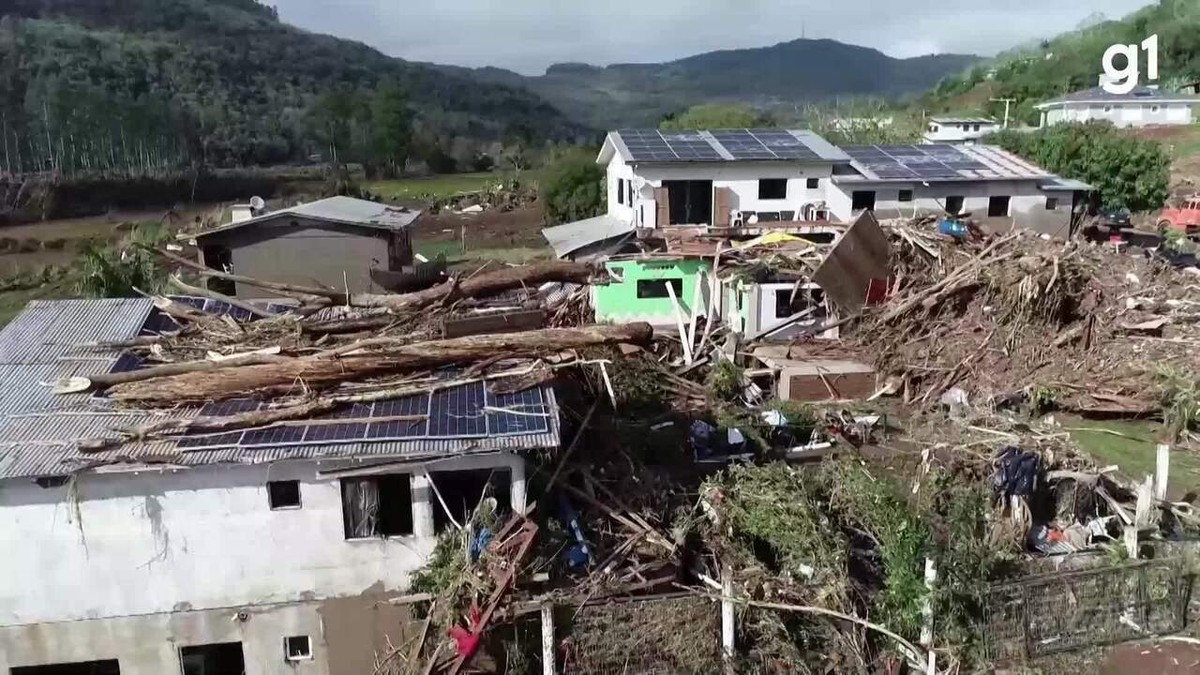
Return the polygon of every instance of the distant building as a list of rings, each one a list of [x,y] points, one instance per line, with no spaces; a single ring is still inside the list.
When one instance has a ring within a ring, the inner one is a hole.
[[[1195,120],[1195,107],[1200,104],[1200,96],[1189,93],[1174,93],[1164,92],[1155,87],[1141,86],[1126,94],[1111,94],[1098,87],[1074,93],[1035,105],[1041,113],[1040,126],[1044,127],[1063,122],[1084,122],[1094,120],[1106,120],[1118,127],[1138,127],[1160,125],[1191,125]]]
[[[986,136],[1001,130],[1001,124],[992,118],[940,117],[930,117],[923,138],[925,143],[958,144],[973,145]]]
[[[410,231],[421,212],[348,197],[334,197],[257,215],[243,207],[234,207],[234,221],[220,227],[193,235],[201,254],[201,262],[208,267],[275,282],[314,285],[359,292],[380,290],[371,278],[370,269],[401,271],[412,265],[413,256]],[[262,298],[265,291],[240,283],[233,288],[213,280],[214,289],[242,298]]]
[[[411,574],[426,564],[441,532],[465,520],[488,488],[500,507],[520,512],[526,507],[526,467],[521,451],[552,451],[559,443],[557,405],[550,385],[499,394],[480,381],[355,406],[345,414],[307,420],[302,424],[131,442],[107,450],[86,443],[114,436],[118,428],[252,410],[259,404],[247,399],[153,411],[114,406],[100,394],[52,392],[51,385],[61,379],[138,370],[139,360],[116,349],[85,348],[179,328],[147,298],[34,301],[0,333],[0,542],[4,542],[5,572],[0,578],[0,673],[24,675],[156,675],[187,674],[329,675],[371,673],[375,655],[417,633],[406,606],[388,602],[410,592]],[[226,304],[196,298],[175,298],[198,311],[237,314]]]

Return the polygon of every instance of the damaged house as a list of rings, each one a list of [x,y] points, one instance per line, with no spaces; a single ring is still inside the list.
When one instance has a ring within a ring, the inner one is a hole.
[[[525,509],[527,472],[521,453],[557,447],[560,433],[555,394],[548,384],[502,394],[484,381],[449,381],[417,393],[355,404],[332,413],[249,429],[129,440],[114,446],[98,441],[122,429],[264,409],[267,404],[249,399],[226,399],[200,407],[144,409],[115,405],[101,392],[77,389],[78,378],[115,381],[145,365],[120,347],[171,329],[172,320],[148,299],[35,301],[0,333],[0,537],[8,557],[0,587],[0,672],[22,675],[329,674],[370,672],[382,627],[401,621],[389,600],[407,591],[413,572],[425,564],[440,531],[463,522],[484,496],[494,498],[500,511]],[[187,311],[249,319],[239,308],[212,300],[175,298]]]

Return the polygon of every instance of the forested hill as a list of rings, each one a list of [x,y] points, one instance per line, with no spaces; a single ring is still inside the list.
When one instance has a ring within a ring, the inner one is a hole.
[[[620,64],[603,67],[580,64],[560,64],[550,67],[543,76],[527,77],[506,70],[491,68],[474,71],[481,77],[500,83],[523,86],[542,96],[575,119],[598,128],[656,124],[665,115],[699,103],[733,102],[765,107],[823,101],[838,96],[891,97],[925,91],[948,75],[966,70],[980,58],[966,55],[935,55],[904,59],[892,58],[875,49],[823,39],[801,39],[766,47],[715,51],[665,63],[643,64]]]
[[[1004,103],[988,100],[994,98],[1015,98],[1014,114],[1020,120],[1034,125],[1039,119],[1034,104],[1062,94],[1097,86],[1104,51],[1112,44],[1139,44],[1153,34],[1159,35],[1159,86],[1164,90],[1173,90],[1184,83],[1200,79],[1200,0],[1160,0],[1119,20],[1091,20],[1075,31],[997,56],[994,60],[977,65],[964,75],[945,79],[919,103],[928,112],[986,112],[993,115],[1004,115]],[[1146,84],[1145,52],[1140,52],[1142,83]]]
[[[11,0],[0,24],[0,158],[0,171],[105,169],[136,165],[151,167],[180,163],[231,166],[271,164],[301,159],[330,148],[331,135],[356,133],[352,120],[319,119],[319,95],[337,91],[347,99],[386,83],[395,83],[415,116],[415,147],[451,147],[468,156],[481,146],[461,147],[471,141],[572,140],[588,132],[531,92],[389,57],[359,43],[311,33],[280,23],[275,10],[252,0]],[[352,117],[370,106],[347,106]]]

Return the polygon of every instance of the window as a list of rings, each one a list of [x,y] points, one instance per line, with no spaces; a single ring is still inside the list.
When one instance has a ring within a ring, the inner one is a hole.
[[[980,131],[980,126],[979,124],[975,124],[974,126],[973,124],[973,131],[977,132]]]
[[[1058,207],[1058,199],[1051,197],[1047,197],[1045,203],[1045,210],[1056,210]]]
[[[779,200],[787,198],[787,179],[759,179],[759,193],[758,198],[762,200]]]
[[[231,642],[184,647],[180,649],[180,658],[183,675],[241,675],[246,672],[241,642]]]
[[[202,248],[203,260],[207,268],[228,273],[233,273],[232,251],[228,246],[220,245],[207,245]],[[230,296],[236,296],[236,283],[224,279],[209,278],[206,285],[211,290]]]
[[[802,288],[798,289],[781,289],[775,291],[775,318],[784,319],[814,307],[819,307],[824,301],[824,292],[818,288]]]
[[[852,194],[852,210],[873,210],[875,207],[875,201],[876,195],[874,191],[854,191]]]
[[[808,178],[806,182],[806,189],[818,189],[820,186],[820,178]]]
[[[430,472],[429,477],[435,531],[439,534],[451,526],[451,519],[460,526],[464,526],[484,498],[495,498],[497,502],[497,514],[504,514],[511,511],[511,477],[508,469],[499,468],[493,469],[458,471]]]
[[[617,195],[618,203],[624,206],[625,202],[625,181],[621,179],[618,179],[617,184]]]
[[[412,493],[409,474],[391,474],[342,480],[343,511],[345,535],[347,539],[357,539],[409,535],[413,534]]]
[[[56,664],[36,666],[14,667],[10,671],[12,675],[120,675],[119,662],[115,660],[106,660],[102,661],[94,661]]]
[[[1157,105],[1152,105],[1150,108],[1150,112],[1153,113],[1158,113],[1160,109],[1161,108]]]
[[[628,205],[632,207],[635,202],[634,197],[635,197],[632,184],[632,179],[626,179],[626,189],[627,199]]]
[[[1103,111],[1106,113],[1112,112],[1113,108],[1114,107],[1110,105],[1106,105],[1105,107],[1104,105]]]
[[[292,480],[290,481],[271,481],[267,483],[267,488],[269,505],[272,510],[297,508],[301,506],[299,481]]]
[[[311,643],[309,636],[289,636],[284,639],[285,658],[289,661],[307,660],[312,659]]]
[[[989,198],[988,213],[988,217],[1004,217],[1009,215],[1009,208],[1010,198],[1007,196],[994,196]]]
[[[912,202],[914,197],[914,192],[910,189],[902,189],[898,191],[898,202]]]
[[[963,212],[964,200],[964,196],[947,196],[945,200],[945,209],[948,214],[957,215]]]
[[[675,278],[673,279],[659,279],[639,280],[637,283],[637,299],[665,298],[669,298],[670,295],[667,289],[668,282],[674,291],[677,299],[682,298],[683,292],[682,278]]]

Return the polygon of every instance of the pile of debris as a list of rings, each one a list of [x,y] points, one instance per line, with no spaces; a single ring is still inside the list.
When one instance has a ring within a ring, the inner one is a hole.
[[[460,214],[473,214],[494,210],[505,212],[526,208],[536,203],[538,198],[536,186],[528,183],[524,183],[517,178],[510,178],[491,184],[479,191],[456,194],[448,197],[418,196],[423,201],[430,201],[426,211],[431,215],[436,215],[444,211]]]

